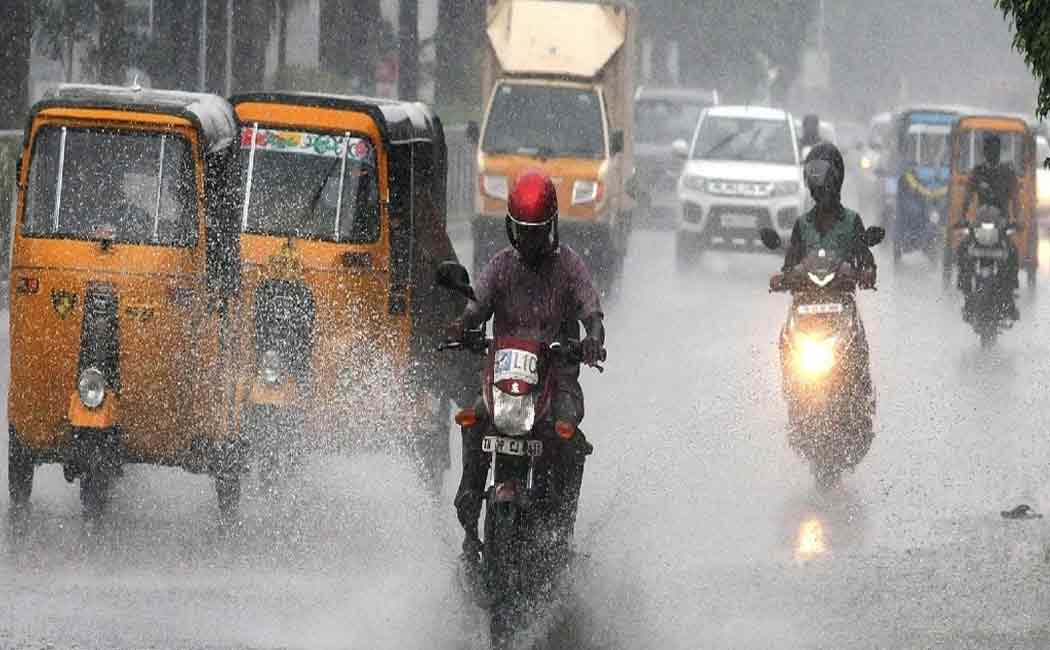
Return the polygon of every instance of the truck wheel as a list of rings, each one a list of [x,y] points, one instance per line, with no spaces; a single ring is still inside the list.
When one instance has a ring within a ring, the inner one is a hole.
[[[30,452],[18,438],[13,427],[9,426],[8,469],[8,476],[10,503],[10,507],[13,512],[28,509],[32,489],[32,484],[35,468]]]
[[[80,498],[84,517],[89,520],[95,520],[101,517],[107,508],[109,503],[113,478],[110,472],[102,468],[93,468],[81,474],[80,483]]]
[[[241,493],[241,480],[239,474],[223,474],[215,477],[215,483],[220,521],[226,523],[233,522],[237,518]]]

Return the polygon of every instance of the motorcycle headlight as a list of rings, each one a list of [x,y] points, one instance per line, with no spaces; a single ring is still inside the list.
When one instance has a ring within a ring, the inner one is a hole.
[[[797,368],[805,379],[813,380],[818,379],[828,374],[834,367],[836,360],[835,349],[837,342],[837,337],[817,339],[801,334],[795,337],[795,359]]]
[[[986,223],[982,223],[979,227],[974,230],[975,238],[980,245],[985,246],[993,246],[998,244],[1000,235],[998,227],[994,224]]]
[[[801,186],[799,182],[795,181],[782,181],[774,183],[773,189],[773,196],[787,196],[799,194]]]
[[[692,175],[688,174],[683,176],[682,181],[683,187],[698,192],[707,192],[707,178],[697,175]]]
[[[598,202],[600,200],[602,191],[602,185],[599,181],[589,180],[576,180],[573,185],[572,198],[572,205],[578,205]]]
[[[508,200],[509,192],[509,187],[508,180],[506,176],[482,174],[481,179],[481,184],[483,192],[489,197],[504,201]]]
[[[860,167],[864,170],[870,170],[873,166],[873,160],[867,156],[863,156],[860,160]]]
[[[941,220],[941,215],[939,210],[935,209],[931,209],[928,216],[931,223],[935,224],[939,224]]]
[[[279,353],[275,350],[266,350],[260,356],[258,371],[260,377],[264,383],[274,385],[280,383],[283,373],[283,363]]]
[[[96,368],[92,367],[84,370],[81,374],[78,381],[78,393],[81,401],[84,406],[90,409],[98,408],[104,402],[106,385],[104,375]]]

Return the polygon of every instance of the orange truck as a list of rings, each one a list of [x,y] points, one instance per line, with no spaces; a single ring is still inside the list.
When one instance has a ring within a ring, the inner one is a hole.
[[[483,72],[484,119],[480,129],[472,124],[467,132],[477,143],[477,178],[473,232],[475,271],[479,271],[495,252],[507,245],[504,222],[507,197],[520,173],[539,167],[551,175],[557,187],[560,212],[560,238],[583,255],[600,281],[609,282],[620,270],[627,250],[634,202],[631,190],[634,172],[632,145],[636,10],[628,4],[545,0],[494,0],[487,9],[487,44]]]

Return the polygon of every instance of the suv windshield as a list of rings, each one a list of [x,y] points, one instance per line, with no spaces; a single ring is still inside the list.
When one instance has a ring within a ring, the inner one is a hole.
[[[671,100],[653,99],[644,99],[637,102],[635,107],[636,139],[642,143],[667,145],[678,139],[689,140],[695,128],[701,112],[707,105],[696,103],[684,103]]]
[[[702,159],[772,163],[777,164],[798,164],[788,120],[758,119],[708,115],[702,120],[693,150],[693,159]]]
[[[189,143],[182,136],[153,132],[47,126],[39,130],[34,141],[25,216],[22,227],[22,236],[110,240],[118,243],[191,246],[197,242],[197,197],[193,162]]]
[[[369,139],[348,134],[339,135],[272,129],[252,125],[242,128],[241,153],[242,224],[244,232],[270,235],[287,236],[353,243],[370,243],[378,240],[380,229],[376,155]]]
[[[597,92],[587,89],[519,84],[501,84],[497,90],[490,110],[481,149],[486,153],[535,155],[556,157],[603,158],[605,150],[604,125],[601,106]]]

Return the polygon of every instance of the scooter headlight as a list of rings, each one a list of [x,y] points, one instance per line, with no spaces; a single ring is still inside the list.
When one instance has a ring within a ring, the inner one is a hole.
[[[258,371],[260,379],[266,384],[275,385],[281,382],[284,370],[282,360],[280,354],[275,350],[270,349],[263,352],[260,356]]]
[[[812,380],[820,379],[829,373],[834,367],[836,360],[835,348],[837,344],[837,337],[830,337],[822,339],[817,339],[801,334],[795,337],[795,357],[796,367],[805,379]]]
[[[106,386],[104,375],[96,368],[92,367],[84,370],[81,374],[78,381],[78,393],[81,401],[84,406],[90,409],[97,408],[104,402]]]

